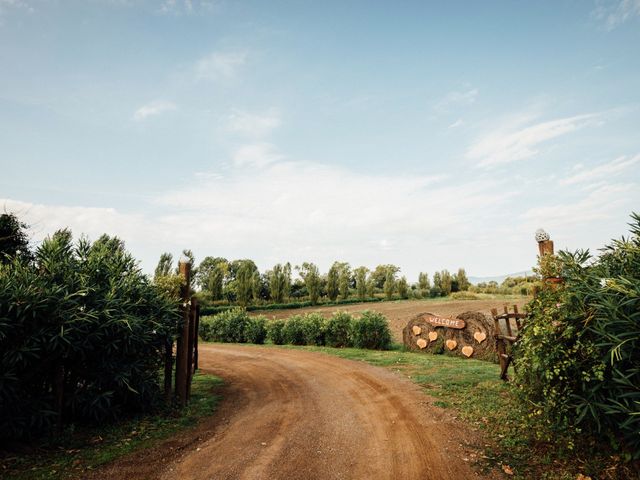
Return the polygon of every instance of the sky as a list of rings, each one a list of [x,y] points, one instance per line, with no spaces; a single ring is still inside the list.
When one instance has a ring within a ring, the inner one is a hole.
[[[281,262],[314,262],[325,272],[334,260],[347,261],[354,267],[394,263],[410,281],[417,281],[418,272],[464,267],[470,276],[491,276],[530,269],[536,262],[535,230],[544,227],[559,249],[599,248],[627,233],[631,212],[640,210],[640,0],[586,0],[457,2],[149,0],[0,0],[0,207],[28,222],[34,245],[60,227],[94,239],[103,233],[120,236],[146,272],[152,272],[161,253],[191,249],[197,257],[253,258],[262,272]]]

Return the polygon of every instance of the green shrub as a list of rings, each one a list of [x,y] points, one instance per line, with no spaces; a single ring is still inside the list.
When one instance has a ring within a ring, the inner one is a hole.
[[[236,307],[236,308],[218,314],[211,317],[205,317],[201,319],[200,332],[201,337],[206,341],[237,343],[243,343],[247,341],[245,334],[250,319],[245,309]]]
[[[382,350],[391,348],[391,336],[387,320],[385,316],[377,312],[369,311],[364,311],[359,318],[354,321],[352,325],[351,335],[352,343],[356,348],[375,349]]]
[[[353,318],[348,312],[336,311],[330,318],[326,320],[325,327],[325,342],[327,346],[334,347],[347,347],[351,346],[350,333],[352,326]]]
[[[245,325],[244,335],[247,342],[257,344],[264,344],[267,334],[266,325],[267,321],[266,317],[262,316],[253,316],[255,317],[250,317],[248,321]]]
[[[614,448],[626,449],[636,458],[640,458],[640,216],[633,214],[632,238],[614,241],[596,261],[586,252],[561,252],[556,256],[544,256],[540,263],[540,271],[544,278],[559,273],[565,283],[556,288],[546,286],[528,306],[530,317],[523,328],[516,354],[518,368],[516,377],[524,400],[533,407],[530,413],[530,421],[538,436],[547,439],[559,433],[569,438],[570,443],[584,437],[584,433],[597,437],[607,436]]]
[[[304,327],[304,318],[300,315],[295,315],[288,318],[285,323],[283,330],[284,342],[288,344],[299,345],[305,345],[306,341]]]
[[[62,418],[65,423],[98,422],[153,408],[161,398],[159,371],[163,361],[165,341],[172,338],[179,319],[177,303],[167,297],[142,274],[135,259],[127,252],[119,239],[105,235],[92,243],[84,238],[73,244],[71,232],[63,230],[44,240],[37,250],[33,261],[15,258],[0,266],[0,439],[13,439],[38,435],[50,429],[57,421],[57,393],[62,395]]]
[[[284,333],[285,321],[281,319],[274,319],[267,322],[266,329],[267,333],[267,337],[272,343],[276,345],[280,345],[284,344],[286,340]]]
[[[479,298],[478,296],[473,294],[466,291],[458,291],[460,292],[455,292],[451,294],[451,298],[457,300],[478,300]]]
[[[325,319],[320,313],[311,313],[303,316],[303,321],[302,328],[304,336],[304,340],[307,345],[324,345],[325,341],[325,331],[324,327]]]

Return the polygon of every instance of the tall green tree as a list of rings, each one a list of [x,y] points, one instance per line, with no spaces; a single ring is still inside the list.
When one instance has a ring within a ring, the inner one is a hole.
[[[392,299],[394,293],[396,288],[396,282],[394,273],[389,269],[387,272],[385,280],[383,287],[384,292],[387,299],[388,300]]]
[[[11,258],[17,257],[28,260],[32,257],[29,247],[29,240],[26,232],[28,228],[26,224],[22,222],[13,214],[4,213],[0,217],[0,264],[9,262]]]
[[[398,282],[397,286],[398,292],[400,296],[403,300],[408,298],[409,288],[407,280],[405,276],[402,276]]]
[[[271,270],[266,273],[270,299],[276,303],[283,303],[285,299],[289,299],[291,292],[291,267],[290,263],[286,263],[285,265],[277,264]]]
[[[318,301],[320,292],[320,274],[317,266],[310,262],[304,262],[300,267],[296,267],[299,271],[300,275],[303,280],[308,293],[310,302],[315,305]]]
[[[372,279],[376,288],[383,288],[385,282],[389,271],[394,277],[400,271],[399,267],[392,264],[385,264],[383,265],[378,265],[375,269],[371,274]]]
[[[470,288],[470,283],[466,274],[466,272],[464,268],[459,268],[457,274],[456,273],[456,278],[458,285],[458,289],[461,291],[466,291]]]
[[[367,276],[368,270],[365,266],[360,266],[354,270],[355,281],[356,283],[356,288],[358,299],[363,300],[366,298],[367,292]]]
[[[423,297],[427,297],[429,294],[430,288],[430,284],[428,274],[425,272],[420,272],[419,275],[418,280],[418,284],[421,294]]]
[[[168,276],[172,274],[173,266],[173,254],[166,252],[161,255],[159,261],[154,273],[154,280],[158,280],[160,277],[164,277]]]
[[[346,300],[349,296],[349,291],[351,284],[351,280],[352,278],[350,265],[347,263],[342,263],[341,265],[339,277],[339,289],[341,298]]]
[[[442,296],[446,296],[450,294],[452,290],[452,277],[450,273],[446,269],[441,271],[440,276],[441,274],[441,286]]]
[[[253,283],[254,273],[258,270],[251,267],[255,267],[254,262],[245,261],[247,262],[242,262],[236,272],[235,285],[236,301],[242,306],[247,306],[251,299],[253,292]]]
[[[208,256],[203,259],[198,268],[197,280],[201,289],[209,293],[213,300],[223,300],[223,289],[225,278],[229,270],[229,263],[225,258]]]
[[[441,296],[442,294],[442,282],[441,273],[436,271],[433,275],[433,286],[430,291],[430,296],[433,297]]]
[[[335,301],[338,296],[339,292],[339,285],[340,275],[339,266],[339,262],[334,262],[330,268],[327,275],[327,296],[331,301]]]

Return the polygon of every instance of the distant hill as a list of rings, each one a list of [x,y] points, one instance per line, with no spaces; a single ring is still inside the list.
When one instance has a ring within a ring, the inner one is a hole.
[[[513,273],[488,277],[468,277],[471,284],[477,285],[479,283],[494,281],[500,284],[508,277],[531,276],[534,274],[531,270],[526,270],[528,271],[524,271]]]

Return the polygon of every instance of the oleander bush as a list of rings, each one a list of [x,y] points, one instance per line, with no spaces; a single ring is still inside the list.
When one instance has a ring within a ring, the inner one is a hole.
[[[515,352],[517,365],[516,379],[523,399],[530,406],[529,419],[532,427],[539,437],[549,440],[554,436],[564,436],[571,447],[582,439],[606,436],[614,449],[620,450],[636,459],[640,458],[640,216],[632,214],[631,237],[614,241],[602,250],[600,257],[593,258],[588,251],[560,252],[555,256],[546,255],[541,259],[539,270],[543,277],[560,276],[564,283],[558,286],[546,285],[528,306],[530,317],[523,328],[520,341]]]
[[[243,343],[247,342],[246,333],[250,318],[245,309],[237,307],[210,317],[202,317],[200,323],[200,335],[203,340],[208,341],[235,343]]]
[[[350,335],[353,318],[349,313],[338,311],[333,314],[330,318],[326,320],[325,327],[325,342],[327,346],[334,347],[347,347],[351,346],[351,340]]]
[[[265,342],[267,335],[267,331],[266,327],[267,321],[266,317],[262,316],[258,316],[250,317],[248,321],[245,325],[245,330],[244,334],[246,342],[256,344],[262,344]]]
[[[51,430],[54,425],[82,422],[98,422],[152,409],[160,398],[160,372],[166,338],[172,339],[180,320],[177,303],[149,281],[119,239],[105,235],[93,243],[83,238],[74,243],[70,232],[64,229],[44,240],[32,258],[15,257],[0,264],[0,440],[32,437]]]
[[[385,350],[391,348],[391,335],[388,323],[386,317],[380,313],[371,311],[363,311],[361,316],[353,321],[351,331],[351,343],[357,348]]]

